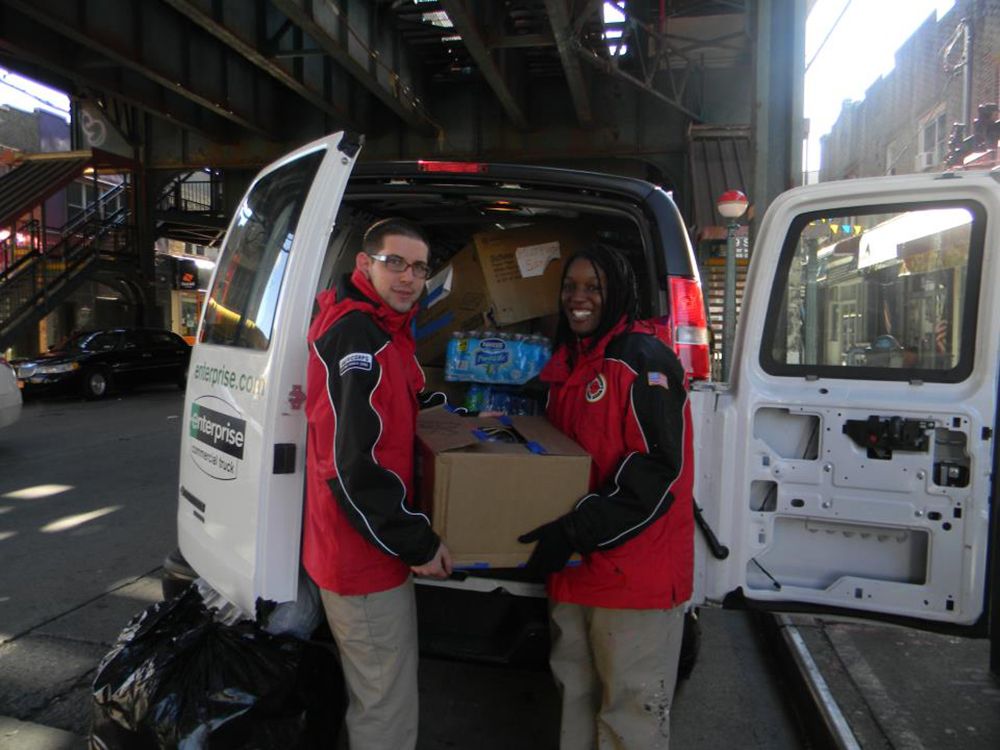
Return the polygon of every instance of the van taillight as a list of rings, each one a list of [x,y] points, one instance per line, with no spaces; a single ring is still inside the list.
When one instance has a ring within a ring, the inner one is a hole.
[[[488,169],[486,164],[480,163],[461,162],[453,161],[434,161],[418,160],[417,165],[419,171],[433,173],[454,173],[475,174],[486,173]]]
[[[709,333],[701,286],[699,281],[695,279],[671,276],[669,282],[671,313],[671,331],[673,336],[674,348],[686,371],[692,379],[706,380],[711,376],[711,355],[709,345]]]

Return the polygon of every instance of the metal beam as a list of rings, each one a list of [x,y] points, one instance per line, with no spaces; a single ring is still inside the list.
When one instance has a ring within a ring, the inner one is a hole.
[[[20,0],[5,0],[6,4],[35,21],[80,45],[104,56],[120,67],[130,70],[139,74],[169,91],[199,105],[217,115],[261,136],[274,137],[250,119],[233,111],[225,104],[214,101],[190,89],[190,81],[179,82],[170,78],[165,74],[153,69],[90,37],[78,29],[69,19],[63,20],[41,10],[37,4]]]
[[[702,117],[689,109],[678,101],[660,92],[645,82],[618,68],[614,63],[586,48],[576,40],[574,46],[579,56],[586,62],[596,68],[612,76],[620,78],[690,117],[697,122],[702,122]]]
[[[545,0],[545,5],[569,88],[578,120],[583,127],[590,126],[593,121],[589,95],[582,71],[579,58],[574,49],[571,41],[574,37],[570,24],[570,20],[564,0]]]
[[[162,0],[167,4],[279,82],[319,109],[334,117],[344,126],[356,130],[361,130],[356,120],[342,107],[328,100],[320,93],[305,85],[288,71],[274,62],[253,45],[247,42],[203,11],[189,0]],[[310,50],[298,53],[324,54],[322,50]]]
[[[577,11],[577,15],[573,22],[573,28],[574,36],[579,36],[588,19],[597,14],[600,19],[605,0],[577,0],[577,2],[582,2],[582,7]]]
[[[480,71],[493,90],[513,125],[522,130],[528,130],[526,117],[509,88],[505,79],[494,60],[475,21],[470,14],[464,0],[440,0],[440,4],[444,8],[456,31],[462,38],[467,50],[476,63]]]
[[[622,33],[617,43],[629,46],[630,55],[627,61],[609,55],[606,49],[593,49],[594,39],[589,40],[590,47],[583,40],[586,25],[603,5],[604,0],[581,0],[579,16],[568,18],[567,25],[572,27],[573,32],[565,41],[577,58],[581,58],[590,65],[627,82],[697,121],[701,122],[701,116],[684,105],[681,100],[688,75],[695,64],[687,55],[672,46],[666,33],[635,16],[622,0],[606,0],[624,14],[624,20],[620,25]],[[545,0],[550,18],[554,18],[561,8],[565,12],[565,0]],[[658,90],[654,83],[659,72],[665,74],[671,89],[670,95]],[[682,81],[679,87],[674,77],[673,62],[678,59],[682,61]],[[625,65],[631,66],[635,70],[624,70]]]
[[[424,109],[411,87],[403,83],[397,71],[389,70],[390,81],[384,84],[363,65],[351,55],[347,45],[340,43],[341,34],[349,29],[337,6],[333,4],[317,4],[300,0],[270,0],[271,4],[283,13],[309,36],[335,61],[410,127],[424,135],[435,135],[440,129]],[[370,48],[369,53],[373,60],[378,56],[378,51]],[[317,5],[324,11],[322,15],[317,14]]]
[[[704,49],[721,48],[740,54],[747,54],[746,33],[741,31],[722,35],[717,37],[702,39],[698,39],[670,33],[664,35],[667,40],[682,42],[673,48],[682,54],[686,54]]]
[[[497,49],[536,48],[556,46],[556,39],[549,35],[540,33],[538,34],[531,34],[511,35],[488,39],[487,46],[490,50]]]
[[[31,22],[30,28],[14,25],[9,15],[4,14],[2,27],[4,38],[0,38],[0,49],[16,61],[20,61],[57,75],[84,90],[107,91],[123,103],[211,140],[226,142],[230,140],[223,129],[224,121],[169,92],[161,92],[156,101],[132,82],[112,71],[79,64],[79,60],[65,59],[66,44],[60,45],[55,35]],[[201,122],[201,113],[212,119],[215,123]],[[18,69],[17,64],[7,64],[8,68]],[[6,38],[8,34],[14,39]]]

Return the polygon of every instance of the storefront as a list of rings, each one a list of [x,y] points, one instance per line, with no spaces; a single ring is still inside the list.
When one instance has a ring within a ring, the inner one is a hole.
[[[182,337],[190,344],[194,344],[207,286],[216,262],[205,255],[186,253],[158,253],[157,258],[158,303],[163,310],[165,326]],[[182,250],[193,246],[171,241],[167,246],[172,250]],[[195,248],[204,252],[212,252],[209,248]]]

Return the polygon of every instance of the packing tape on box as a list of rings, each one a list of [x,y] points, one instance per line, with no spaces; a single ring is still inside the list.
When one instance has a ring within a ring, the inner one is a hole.
[[[453,312],[449,311],[429,323],[415,328],[415,339],[419,341],[435,333],[453,322],[455,317]]]

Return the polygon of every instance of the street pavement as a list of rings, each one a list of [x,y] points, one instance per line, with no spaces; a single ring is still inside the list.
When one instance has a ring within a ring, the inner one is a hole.
[[[799,631],[859,745],[867,750],[882,748],[903,748],[910,750],[996,750],[1000,745],[1000,678],[989,672],[989,644],[986,640],[962,638],[896,626],[844,618],[795,615],[788,618]]]
[[[90,687],[98,663],[129,618],[160,598],[161,559],[176,545],[175,514],[182,394],[172,389],[148,389],[104,402],[60,401],[27,403],[20,422],[0,432],[0,744],[4,750],[66,750],[85,747],[91,713]],[[994,749],[1000,745],[1000,688],[987,670],[988,644],[850,620],[795,618],[795,622],[863,747]],[[791,707],[790,686],[748,614],[702,609],[703,645],[695,672],[678,689],[672,719],[674,748],[797,748],[811,745]],[[421,750],[555,748],[558,735],[558,703],[554,685],[545,669],[515,669],[435,659],[421,659]]]

